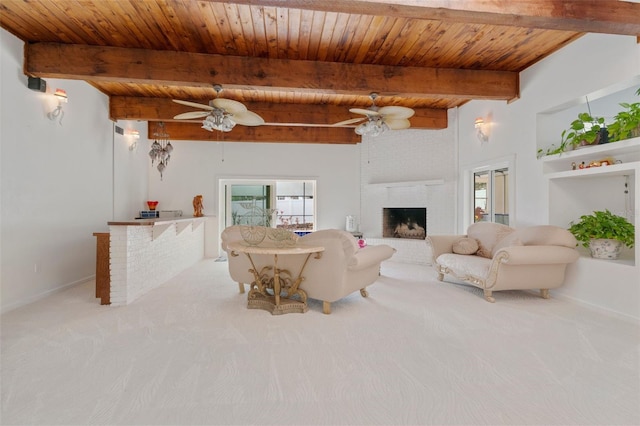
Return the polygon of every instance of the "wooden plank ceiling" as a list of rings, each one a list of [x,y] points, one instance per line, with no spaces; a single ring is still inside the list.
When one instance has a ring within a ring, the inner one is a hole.
[[[447,127],[447,110],[475,99],[514,101],[519,97],[519,72],[587,32],[640,36],[640,4],[616,0],[426,0],[342,0],[338,1],[276,0],[217,1],[209,0],[0,0],[0,26],[25,41],[25,74],[40,77],[84,80],[109,96],[110,119],[164,121],[172,140],[254,141],[328,143],[357,143],[361,140],[353,131],[354,125],[336,127],[331,124],[356,117],[348,108],[371,106],[370,92],[378,93],[377,106],[398,105],[415,109],[416,115],[410,119],[412,128],[441,129]],[[174,103],[173,98],[206,104],[216,96],[215,84],[223,86],[221,97],[238,101],[264,118],[267,125],[252,127],[237,125],[229,134],[201,129],[199,120],[176,121],[173,116],[196,109]]]

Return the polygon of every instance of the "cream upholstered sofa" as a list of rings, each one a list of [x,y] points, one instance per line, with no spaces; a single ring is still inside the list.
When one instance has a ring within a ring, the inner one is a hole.
[[[447,274],[471,284],[484,290],[484,296],[487,301],[494,302],[493,292],[503,290],[539,289],[543,298],[549,298],[549,289],[556,288],[563,284],[567,265],[577,260],[579,255],[576,249],[576,239],[566,229],[549,225],[534,226],[516,229],[501,224],[486,222],[481,222],[470,225],[466,235],[430,235],[426,239],[432,250],[433,264],[438,273],[438,278],[441,282]]]
[[[351,233],[335,229],[316,231],[299,238],[295,237],[300,244],[325,247],[320,259],[312,259],[307,262],[303,273],[304,279],[300,285],[309,298],[323,301],[323,312],[327,314],[331,313],[331,303],[359,290],[363,297],[368,297],[366,287],[375,282],[379,276],[381,263],[391,257],[395,251],[392,247],[385,245],[367,246],[361,249]],[[249,284],[255,279],[250,271],[251,265],[246,256],[233,256],[228,247],[229,242],[242,240],[238,226],[231,226],[222,231],[221,238],[221,246],[228,254],[229,271],[233,280],[239,283],[240,292],[244,293],[244,284]],[[301,267],[302,260],[292,256],[279,257],[279,268],[298,272]],[[260,269],[262,265],[272,264],[272,257],[267,255],[252,255],[256,267]],[[265,245],[270,243],[265,239]]]

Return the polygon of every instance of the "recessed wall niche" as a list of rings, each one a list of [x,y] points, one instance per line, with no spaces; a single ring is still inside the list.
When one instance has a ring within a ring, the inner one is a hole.
[[[582,215],[588,215],[595,211],[608,210],[617,215],[625,217],[636,226],[636,246],[632,249],[625,248],[620,259],[616,261],[605,261],[611,264],[616,263],[622,267],[631,266],[640,273],[640,249],[637,243],[640,239],[639,215],[640,209],[640,137],[615,142],[583,147],[557,154],[542,156],[540,160],[543,173],[548,180],[549,212],[549,224],[567,228],[572,221],[578,221]],[[590,112],[592,116],[605,117],[605,123],[611,123],[615,114],[624,109],[618,104],[624,102],[629,103],[640,102],[640,96],[636,95],[640,84],[640,76],[628,82],[593,93],[538,114],[538,132],[537,137],[538,147],[546,150],[551,144],[551,135],[556,135],[555,144],[559,144],[561,131],[567,128],[580,112]],[[587,250],[579,247],[583,258],[589,262],[603,262],[591,258]],[[586,167],[593,162],[598,163],[604,159],[614,163],[606,166]],[[589,110],[585,99],[589,99]]]
[[[563,130],[568,129],[572,121],[577,118],[579,113],[586,112],[595,117],[601,117],[605,119],[605,124],[611,124],[615,115],[623,109],[619,104],[623,102],[629,103],[640,102],[640,96],[634,94],[640,86],[640,75],[628,81],[611,86],[568,101],[562,104],[547,109],[538,113],[536,117],[536,137],[537,149],[545,151],[553,145],[559,146]]]

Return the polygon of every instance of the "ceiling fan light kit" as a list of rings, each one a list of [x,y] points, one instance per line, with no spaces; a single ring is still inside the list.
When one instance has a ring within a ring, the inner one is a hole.
[[[345,120],[334,124],[334,126],[343,126],[358,123],[365,120],[355,128],[355,133],[361,136],[377,136],[388,130],[395,130],[406,129],[410,127],[410,122],[408,119],[414,115],[415,111],[410,108],[398,106],[387,106],[379,108],[374,104],[378,97],[378,93],[372,93],[368,96],[372,99],[372,105],[369,109],[357,108],[350,108],[350,112],[356,114],[364,115],[366,117]]]
[[[369,116],[367,120],[363,123],[359,124],[355,129],[355,133],[361,136],[366,135],[375,137],[390,129],[380,116]]]
[[[174,99],[174,102],[184,105],[205,110],[188,112],[176,115],[173,119],[192,119],[205,117],[202,123],[202,128],[209,131],[217,130],[223,132],[229,132],[234,128],[236,124],[247,126],[259,126],[265,123],[264,119],[257,114],[247,109],[245,105],[237,101],[229,99],[217,98],[212,100],[206,105],[193,102]],[[213,85],[218,97],[223,88],[219,85]]]
[[[231,118],[229,114],[227,114],[222,110],[216,108],[204,119],[203,123],[202,128],[211,132],[214,130],[225,132],[230,132],[234,128],[236,124]]]

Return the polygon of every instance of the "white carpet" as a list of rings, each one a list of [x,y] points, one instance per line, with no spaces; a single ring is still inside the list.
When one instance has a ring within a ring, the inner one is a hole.
[[[559,299],[544,300],[528,292],[498,292],[495,305],[485,301],[477,288],[436,281],[434,271],[428,266],[384,262],[381,279],[369,289],[369,299],[356,293],[332,305],[332,315],[323,315],[321,302],[311,301],[308,313],[273,316],[266,311],[246,309],[246,297],[228,277],[227,264],[208,258],[127,307],[100,306],[91,282],[78,286],[2,316],[1,334],[2,424],[175,424],[354,425],[437,424],[536,425],[640,424],[640,326]]]

